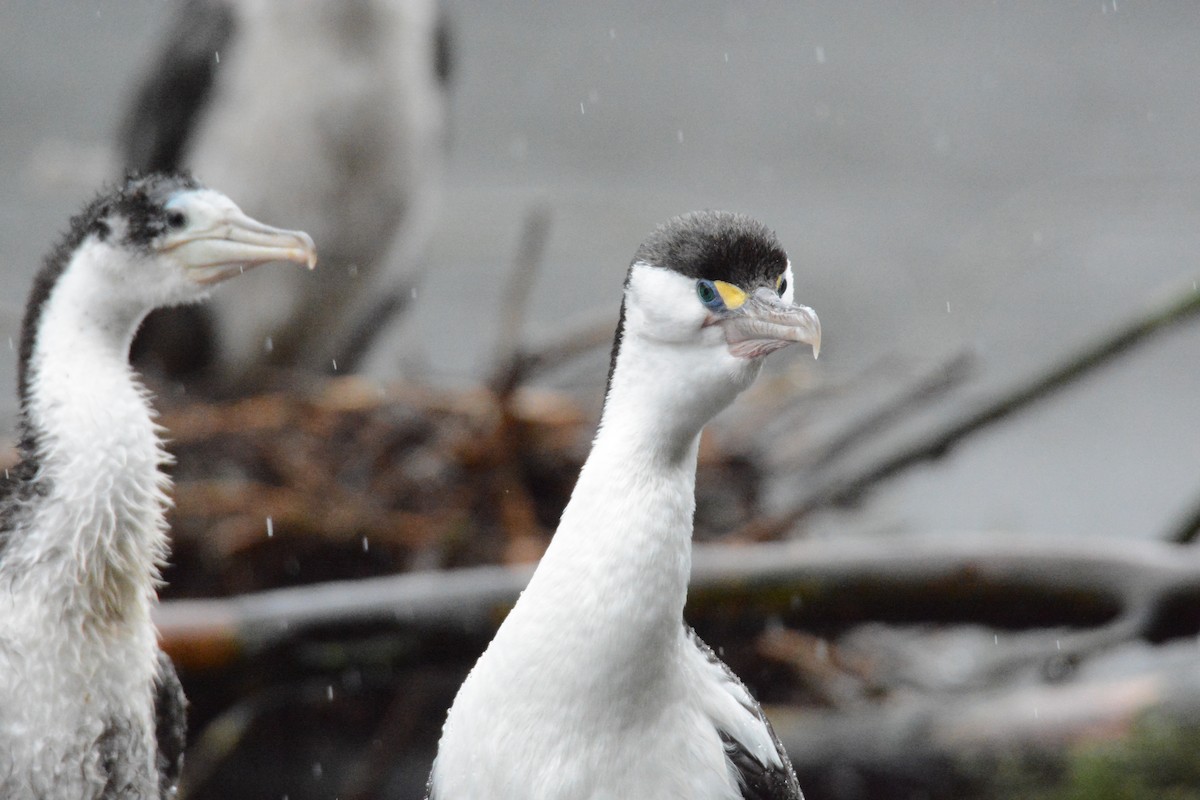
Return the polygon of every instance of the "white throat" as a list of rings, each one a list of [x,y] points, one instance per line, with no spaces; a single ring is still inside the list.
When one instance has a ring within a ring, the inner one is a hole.
[[[52,607],[79,612],[82,621],[120,623],[131,614],[148,622],[159,566],[166,553],[165,519],[167,479],[159,467],[167,460],[146,394],[127,363],[128,349],[134,333],[146,311],[144,303],[119,299],[100,275],[113,251],[95,241],[83,244],[46,300],[28,368],[24,414],[35,441],[35,457],[46,495],[34,508],[28,536],[14,538],[7,547],[6,560],[13,568],[14,584],[39,595]]]
[[[647,699],[679,676],[671,673],[684,642],[682,620],[690,572],[696,462],[700,431],[711,417],[732,401],[743,385],[740,373],[750,368],[715,358],[712,343],[696,342],[694,325],[690,341],[655,335],[663,326],[642,318],[634,288],[627,297],[626,329],[597,436],[552,542],[524,594],[489,648],[485,673],[496,674],[506,694],[526,695],[526,702],[586,704],[593,697],[607,705],[597,712],[607,719],[620,718],[622,711],[611,704],[628,704],[628,714],[637,715]],[[567,691],[572,697],[552,696],[553,691]]]

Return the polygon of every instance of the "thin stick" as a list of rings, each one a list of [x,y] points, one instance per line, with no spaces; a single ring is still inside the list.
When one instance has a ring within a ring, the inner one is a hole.
[[[781,534],[798,522],[819,509],[852,505],[860,501],[876,485],[919,463],[940,459],[965,438],[1012,415],[1070,385],[1100,367],[1160,334],[1200,313],[1200,290],[1190,288],[1183,291],[1024,385],[1019,386],[978,410],[854,474],[835,478],[809,494],[788,512],[766,524],[772,533]]]
[[[807,469],[819,469],[835,461],[913,411],[926,407],[930,401],[958,386],[969,377],[975,367],[973,355],[967,353],[960,353],[941,365],[931,374],[923,377],[897,397],[848,427],[845,431],[824,444],[816,454],[808,460]]]
[[[509,393],[517,385],[513,378],[520,348],[520,341],[533,288],[544,260],[544,252],[549,235],[551,216],[549,209],[543,205],[536,205],[527,212],[511,274],[505,289],[496,341],[494,361],[497,367],[491,382],[501,396]]]

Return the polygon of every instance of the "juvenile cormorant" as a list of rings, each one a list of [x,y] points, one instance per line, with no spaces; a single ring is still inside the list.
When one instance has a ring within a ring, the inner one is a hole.
[[[167,460],[148,395],[127,362],[130,343],[139,324],[150,309],[202,300],[213,286],[260,263],[283,260],[314,265],[316,253],[308,234],[269,227],[246,216],[225,195],[205,188],[186,175],[135,176],[94,200],[79,214],[36,278],[24,318],[19,352],[20,464],[0,474],[0,796],[8,800],[148,800],[173,796],[182,756],[185,702],[171,662],[159,648],[151,618],[160,568],[167,554],[165,513],[169,480],[161,468]]]
[[[749,691],[682,620],[690,569],[697,455],[701,428],[756,379],[764,356],[797,341],[820,347],[820,325],[813,310],[793,303],[794,279],[791,264],[773,233],[745,215],[699,211],[661,225],[639,248],[628,272],[599,431],[556,532],[531,581],[462,686],[448,715],[428,786],[431,800],[588,800],[642,798],[799,800],[801,794],[789,759]]]

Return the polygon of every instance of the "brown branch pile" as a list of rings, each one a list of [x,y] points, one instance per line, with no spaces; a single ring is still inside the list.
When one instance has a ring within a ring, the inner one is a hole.
[[[502,400],[487,389],[451,393],[410,387],[383,392],[355,378],[340,378],[311,394],[267,394],[221,403],[197,402],[166,408],[161,417],[174,456],[175,506],[171,513],[173,563],[164,597],[222,596],[292,585],[389,574],[408,570],[537,561],[568,498],[594,432],[594,421],[561,395],[521,388]],[[704,500],[697,516],[698,539],[722,535],[758,513],[758,473],[743,456],[720,452],[706,441],[699,480]]]

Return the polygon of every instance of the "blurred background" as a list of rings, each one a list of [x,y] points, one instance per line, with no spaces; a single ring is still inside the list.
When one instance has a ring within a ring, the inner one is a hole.
[[[496,374],[496,351],[524,231],[541,219],[539,268],[519,314],[521,340],[552,341],[577,322],[614,325],[624,271],[635,248],[658,221],[698,207],[751,213],[776,230],[796,267],[797,299],[819,311],[825,338],[819,363],[791,351],[777,356],[768,390],[789,392],[785,452],[753,453],[764,478],[755,511],[781,512],[823,479],[808,454],[885,414],[886,421],[841,461],[850,475],[1047,372],[1173,296],[1186,296],[1200,276],[1200,17],[1190,5],[1122,2],[998,3],[444,2],[451,66],[420,206],[426,223],[394,252],[409,304],[363,367],[374,385],[417,384],[450,393],[469,392]],[[966,441],[951,454],[895,476],[854,508],[808,513],[792,535],[810,542],[940,535],[1041,542],[1095,540],[1098,553],[1168,537],[1200,502],[1199,327],[1183,325]],[[161,50],[177,5],[159,0],[79,0],[54,4],[0,0],[0,282],[0,322],[11,346],[0,348],[0,418],[10,432],[14,419],[15,340],[28,282],[59,232],[98,184],[120,173],[119,134],[136,92]],[[599,347],[535,381],[577,405],[583,451],[603,387],[608,349]],[[937,781],[869,779],[844,771],[814,778],[813,798],[956,796]],[[288,751],[306,771],[303,783],[283,778],[246,796],[333,797],[331,740]],[[403,772],[353,796],[413,797],[433,746],[423,739]],[[374,695],[328,728],[382,725]],[[225,763],[236,777],[260,768],[240,749],[224,762],[210,747],[194,763]],[[218,717],[220,701],[205,706],[211,675],[188,687],[201,719]],[[718,441],[735,452],[749,420],[733,410]],[[428,739],[442,713],[430,699],[415,729]],[[452,693],[454,671],[420,679]],[[225,797],[241,779],[212,779]],[[273,224],[304,227],[290,218],[262,217]],[[307,102],[301,82],[288,103]],[[273,652],[297,670],[294,653]],[[469,666],[472,642],[456,657]]]

